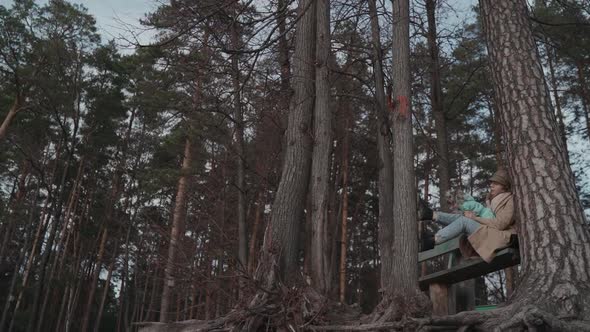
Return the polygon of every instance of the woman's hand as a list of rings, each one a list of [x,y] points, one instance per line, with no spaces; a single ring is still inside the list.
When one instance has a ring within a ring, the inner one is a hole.
[[[463,213],[466,218],[473,219],[477,216],[476,215],[473,211],[466,211]]]

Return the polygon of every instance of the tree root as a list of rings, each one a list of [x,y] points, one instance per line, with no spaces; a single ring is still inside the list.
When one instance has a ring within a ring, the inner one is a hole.
[[[565,320],[542,310],[534,305],[521,306],[514,304],[509,306],[485,312],[470,311],[448,316],[436,316],[424,318],[407,318],[398,322],[388,322],[370,323],[355,325],[310,326],[310,330],[325,331],[376,331],[384,329],[406,331],[466,331],[470,330],[502,332],[507,331],[527,331],[531,332],[542,331],[571,332],[590,332],[590,321],[584,320]]]

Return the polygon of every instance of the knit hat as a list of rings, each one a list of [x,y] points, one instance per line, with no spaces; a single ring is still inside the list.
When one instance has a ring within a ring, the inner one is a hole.
[[[508,174],[506,170],[501,168],[500,167],[493,175],[489,180],[489,181],[498,183],[502,185],[507,188],[511,188],[511,182]]]

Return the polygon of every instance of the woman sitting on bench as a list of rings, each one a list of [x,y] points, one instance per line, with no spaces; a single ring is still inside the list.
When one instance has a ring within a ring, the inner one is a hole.
[[[446,226],[435,234],[435,244],[439,244],[449,240],[461,234],[468,234],[468,241],[475,250],[486,262],[490,262],[495,256],[495,251],[508,246],[510,242],[511,235],[516,234],[516,230],[513,215],[514,210],[513,199],[509,177],[505,170],[499,169],[490,179],[490,191],[486,203],[496,216],[492,218],[477,217],[473,211],[465,211],[463,215],[433,211],[426,206],[420,206],[419,216],[420,220],[432,220]]]

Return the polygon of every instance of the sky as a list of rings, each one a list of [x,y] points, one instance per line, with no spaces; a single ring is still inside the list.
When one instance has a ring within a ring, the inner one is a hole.
[[[151,12],[158,6],[159,0],[73,0],[72,3],[80,4],[87,8],[89,13],[96,18],[98,30],[104,42],[113,39],[121,40],[121,44],[125,44],[121,37],[128,38],[132,38],[132,34],[129,33],[129,30],[141,31],[141,26],[139,20],[145,16],[145,13]],[[152,34],[149,30],[139,35],[140,42],[145,43],[150,40]],[[7,7],[11,7],[14,0],[0,0],[0,5]],[[38,0],[37,3],[42,4],[47,3],[47,0]]]
[[[100,34],[104,40],[117,39],[123,36],[127,38],[131,37],[129,30],[141,31],[141,26],[139,20],[144,17],[146,13],[151,12],[158,6],[158,1],[154,0],[79,0],[72,2],[81,4],[88,8],[89,12],[96,18]],[[153,34],[149,31],[140,34],[138,38],[143,43],[147,42]]]

